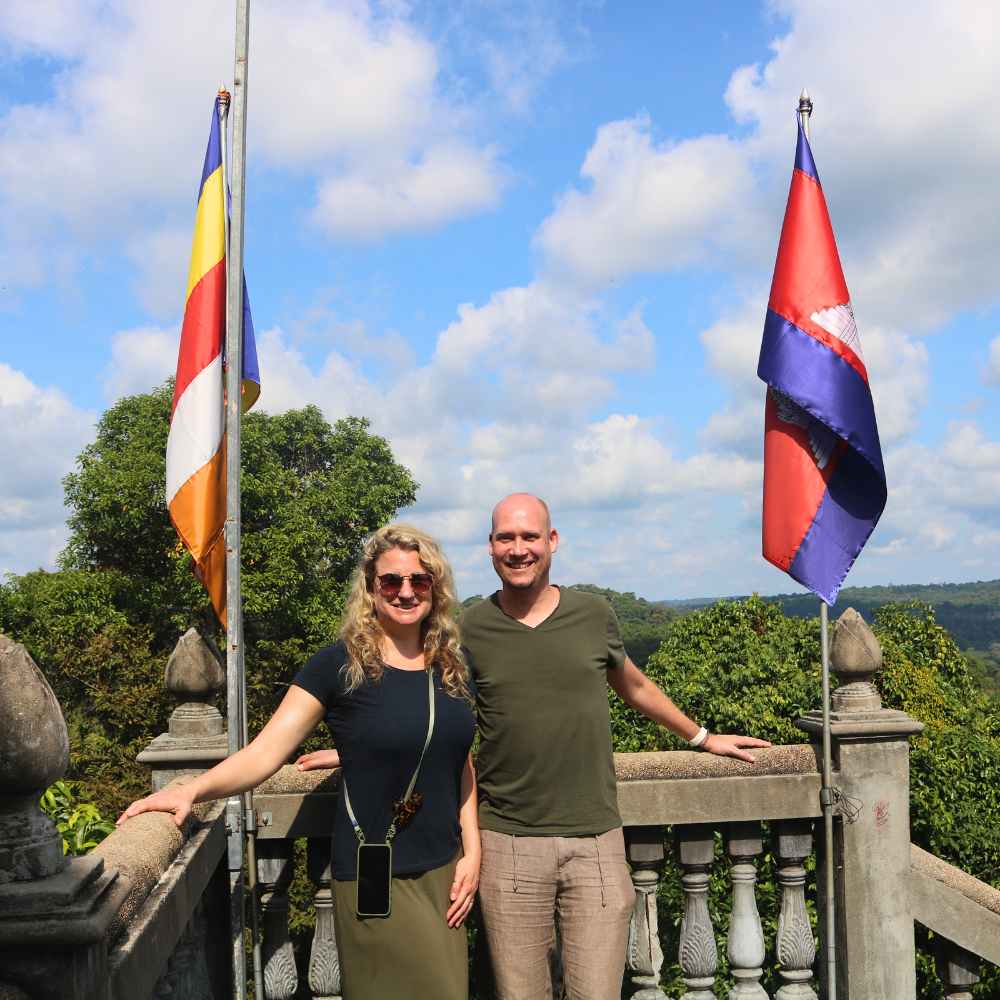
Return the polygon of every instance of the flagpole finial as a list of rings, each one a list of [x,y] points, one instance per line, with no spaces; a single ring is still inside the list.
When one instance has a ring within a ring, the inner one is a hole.
[[[231,100],[231,93],[228,91],[223,84],[218,91],[218,100],[225,108],[229,107]]]
[[[806,88],[803,88],[800,95],[797,109],[801,125],[805,133],[807,140],[809,137],[809,122],[813,109],[813,103]]]

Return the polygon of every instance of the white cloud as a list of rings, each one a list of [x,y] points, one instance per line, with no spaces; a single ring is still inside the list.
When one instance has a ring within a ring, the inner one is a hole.
[[[117,333],[111,339],[111,360],[104,372],[103,384],[105,399],[111,404],[124,396],[146,392],[162,384],[176,373],[179,338],[179,330],[175,328],[142,327]]]
[[[503,185],[501,171],[496,167],[494,150],[482,150],[460,143],[454,143],[425,149],[416,162],[400,158],[376,173],[369,164],[363,170],[359,165],[339,176],[329,177],[321,182],[313,215],[314,221],[333,236],[376,240],[389,232],[430,228],[442,221],[493,207],[498,203]]]
[[[987,382],[994,385],[1000,385],[1000,335],[992,340],[989,349],[988,361],[984,375]]]
[[[61,480],[71,469],[75,458],[92,433],[94,420],[93,415],[74,407],[59,390],[37,386],[21,372],[0,361],[0,466],[5,470],[0,485],[0,575],[9,572],[20,573],[43,566],[49,569],[66,540],[65,511],[63,506]]]
[[[654,141],[650,117],[646,114],[601,126],[579,172],[587,185],[585,190],[571,190],[561,197],[553,214],[543,223],[535,239],[553,268],[567,268],[598,284],[641,271],[660,271],[702,261],[715,249],[732,246],[740,237],[753,187],[749,161],[738,143],[722,135],[709,135],[675,143]]]
[[[122,244],[140,265],[139,296],[155,315],[166,315],[170,286],[159,264],[169,259],[166,273],[176,278],[175,250],[186,260],[188,247],[178,232],[190,232],[197,175],[207,138],[211,97],[232,66],[232,5],[219,0],[183,0],[167,5],[135,5],[124,2],[62,4],[10,1],[0,14],[0,41],[16,58],[30,54],[64,61],[53,78],[54,93],[9,107],[0,118],[0,258],[8,282],[38,285],[47,279],[53,255],[67,253],[78,268],[87,254],[112,255]],[[328,0],[307,0],[296,5],[265,5],[254,13],[248,144],[254,164],[288,172],[315,193],[314,217],[335,236],[371,238],[395,231],[431,227],[495,206],[505,181],[494,147],[476,141],[476,117],[468,101],[443,93],[435,45],[402,17],[361,0],[344,5]]]

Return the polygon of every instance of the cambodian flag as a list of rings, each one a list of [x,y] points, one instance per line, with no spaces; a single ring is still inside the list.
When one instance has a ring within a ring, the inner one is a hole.
[[[809,143],[800,124],[794,169],[777,255],[757,375],[768,384],[765,417],[763,516],[763,556],[832,606],[846,576],[879,519],[887,500],[886,482],[872,398],[858,334],[827,208]]]

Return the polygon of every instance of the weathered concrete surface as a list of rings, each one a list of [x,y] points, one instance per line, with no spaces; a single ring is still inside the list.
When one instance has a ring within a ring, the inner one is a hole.
[[[340,769],[321,769],[301,772],[293,765],[286,765],[254,791],[255,806],[258,812],[258,837],[262,839],[275,839],[287,837],[327,837],[331,835],[336,797],[340,776]]]
[[[1000,964],[1000,891],[911,843],[910,848],[910,904],[913,918],[936,933],[970,952],[995,964]]]
[[[815,749],[808,743],[773,747],[750,751],[756,761],[752,765],[734,758],[693,751],[675,751],[632,753],[618,753],[614,755],[616,777],[619,783],[631,781],[658,779],[688,779],[717,778],[746,775],[755,777],[773,775],[817,773],[817,759]]]
[[[873,633],[851,608],[836,625],[830,663],[842,686],[834,693],[831,719],[833,762],[837,769],[833,782],[850,812],[834,824],[834,871],[836,899],[837,997],[830,1000],[914,1000],[916,992],[914,930],[907,887],[910,869],[909,784],[909,736],[924,729],[921,723],[902,712],[882,709],[879,696],[868,680],[881,665],[881,652]],[[812,712],[796,722],[818,745],[822,731],[822,713]],[[825,896],[824,844],[817,865],[820,899]],[[825,955],[827,928],[821,923],[822,951]],[[825,992],[826,962],[820,964]]]
[[[123,876],[134,880],[134,889],[119,914],[118,931],[125,931],[109,953],[110,995],[117,1000],[149,996],[201,898],[225,856],[226,844],[224,812],[225,802],[198,805],[202,823],[173,851],[181,831],[163,814],[145,814],[128,821],[119,832],[129,831],[129,838],[121,838],[110,853],[124,869]],[[146,831],[151,833],[153,856],[147,865],[138,856]],[[142,825],[132,827],[148,817],[167,820],[174,831]],[[223,940],[228,928],[222,928]]]
[[[60,836],[53,823],[40,810],[37,799],[45,789],[65,773],[69,758],[68,734],[58,701],[41,672],[23,646],[0,634],[0,884],[37,879],[52,875],[66,867]]]
[[[171,815],[164,813],[145,813],[130,819],[106,838],[90,855],[102,859],[107,867],[117,870],[128,891],[118,910],[112,931],[112,939],[121,931],[143,904],[150,892],[178,856],[187,839],[187,834],[178,828]],[[212,821],[224,807],[222,803],[197,803],[192,810],[193,817],[201,823]],[[180,784],[187,779],[179,779]]]
[[[214,652],[196,629],[192,627],[179,639],[166,664],[164,676],[164,688],[184,700],[208,699],[223,688],[226,678],[225,672]]]

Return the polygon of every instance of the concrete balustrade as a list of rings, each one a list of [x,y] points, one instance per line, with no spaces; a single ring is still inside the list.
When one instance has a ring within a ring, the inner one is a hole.
[[[200,805],[184,831],[165,815],[139,816],[114,833],[86,858],[68,861],[53,849],[53,830],[36,805],[38,794],[66,768],[65,726],[52,692],[24,650],[0,635],[0,971],[0,1000],[143,1000],[147,997],[204,1000],[231,996],[228,881],[223,803]],[[635,1000],[667,1000],[660,982],[665,960],[655,904],[669,849],[677,859],[683,908],[677,959],[685,986],[683,1000],[713,1000],[722,984],[731,1000],[767,1000],[762,969],[778,960],[778,1000],[813,1000],[827,996],[806,904],[806,861],[823,846],[813,827],[819,813],[818,712],[799,722],[813,743],[758,751],[754,766],[690,751],[615,755],[618,793],[637,898],[628,944],[626,982]],[[904,714],[883,709],[872,680],[882,659],[878,644],[859,616],[847,612],[838,625],[831,654],[840,683],[833,700],[834,778],[844,808],[836,821],[839,987],[837,1000],[915,1000],[913,921],[934,931],[937,968],[948,1000],[970,999],[982,960],[1000,964],[1000,892],[909,844],[907,740],[921,725]],[[272,1000],[309,994],[318,1000],[341,1000],[339,959],[332,918],[329,830],[339,779],[337,771],[303,772],[287,765],[255,791],[266,996]],[[210,766],[225,752],[221,718],[210,702],[221,681],[216,658],[195,632],[181,638],[164,678],[180,702],[165,733],[143,752],[154,788]],[[307,870],[315,889],[316,927],[304,977],[296,969],[288,937],[287,898],[297,837],[308,837]],[[770,941],[764,933],[756,885],[771,876],[779,889],[777,932]],[[711,878],[727,872],[732,914],[716,926],[707,896]],[[730,976],[720,985],[717,940],[724,943]]]

